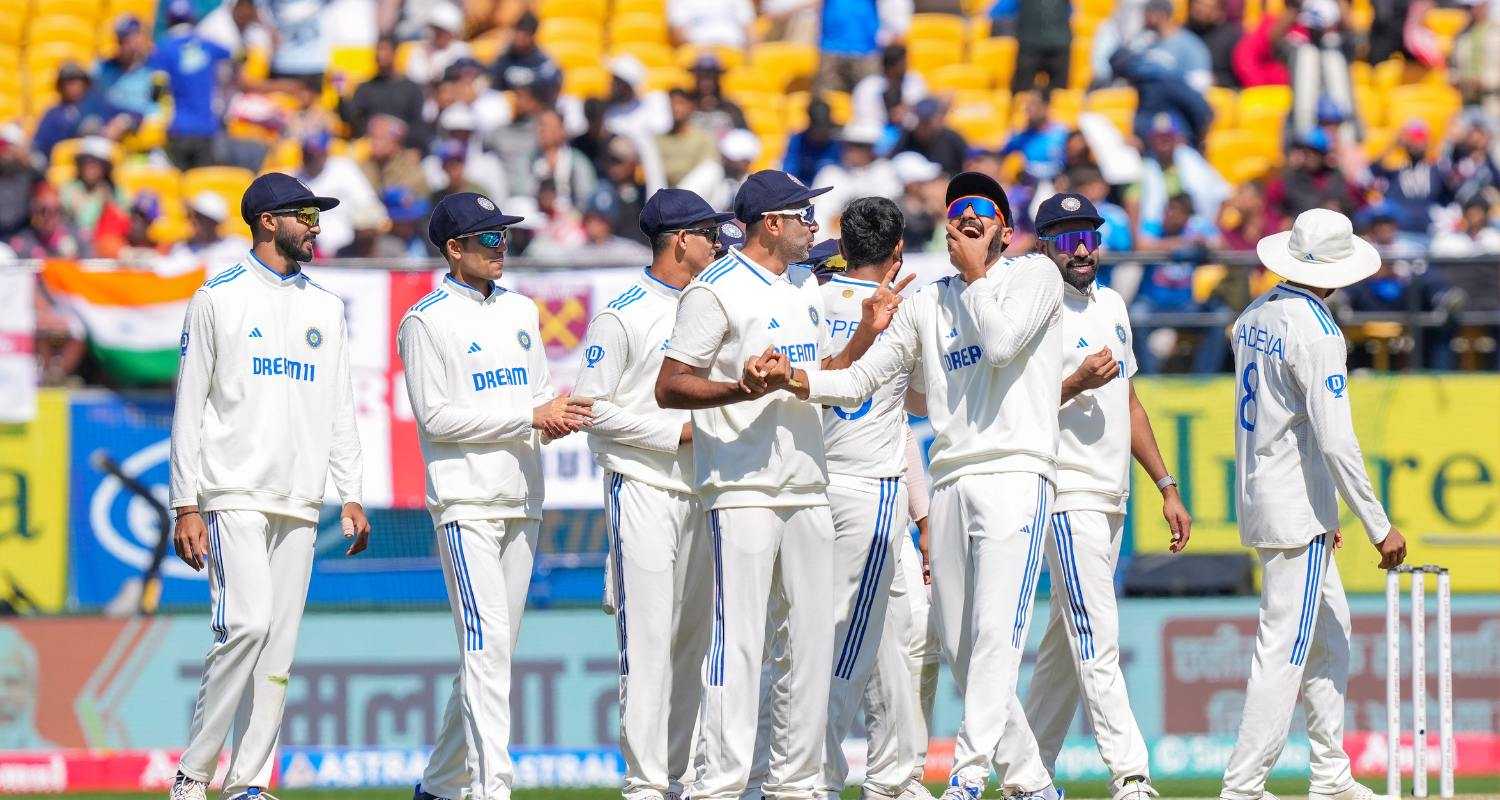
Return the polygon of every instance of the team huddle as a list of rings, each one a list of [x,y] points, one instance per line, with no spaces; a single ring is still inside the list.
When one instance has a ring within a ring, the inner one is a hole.
[[[450,273],[402,318],[396,339],[425,463],[426,492],[459,646],[459,672],[415,800],[510,797],[510,666],[524,610],[544,498],[540,446],[581,432],[601,467],[610,547],[603,594],[618,638],[620,739],[626,800],[822,800],[840,795],[849,774],[841,743],[862,710],[869,747],[862,798],[931,800],[922,782],[938,665],[947,662],[963,704],[946,800],[978,800],[994,775],[1009,797],[1061,800],[1054,764],[1081,702],[1117,800],[1153,798],[1148,750],[1124,692],[1114,582],[1134,458],[1156,484],[1173,553],[1187,547],[1192,526],[1133,387],[1132,329],[1121,296],[1096,282],[1101,218],[1082,194],[1056,194],[1037,208],[1037,251],[1008,258],[1012,213],[1003,187],[982,173],[960,173],[948,185],[948,253],[956,273],[903,295],[901,210],[884,198],[856,199],[842,214],[840,239],[815,245],[814,201],[823,191],[772,169],[749,175],[726,214],[687,190],[661,189],[644,204],[639,225],[652,244],[653,262],[589,324],[572,393],[552,388],[533,301],[501,287],[508,227],[521,221],[478,193],[451,194],[435,207],[427,231]],[[341,497],[349,556],[363,550],[370,531],[359,497],[360,462],[341,302],[304,275],[321,212],[337,204],[274,172],[251,184],[240,211],[254,233],[252,253],[196,293],[185,322],[171,461],[176,553],[210,579],[213,640],[172,799],[204,799],[231,726],[236,736],[223,791],[229,799],[265,795],[309,579],[316,522],[329,475]],[[1339,213],[1314,209],[1258,247],[1263,263],[1287,280],[1253,302],[1230,331],[1237,360],[1236,498],[1244,545],[1255,548],[1264,571],[1260,624],[1241,728],[1221,793],[1226,800],[1269,798],[1264,782],[1283,748],[1299,691],[1308,707],[1312,799],[1367,800],[1375,795],[1354,781],[1341,743],[1351,624],[1332,552],[1340,543],[1337,496],[1359,517],[1387,568],[1404,560],[1406,543],[1375,500],[1352,429],[1343,338],[1323,299],[1376,271],[1380,259]],[[1053,601],[1025,702],[1018,679],[1043,563],[1053,578]],[[906,418],[925,415],[935,434],[925,459]]]

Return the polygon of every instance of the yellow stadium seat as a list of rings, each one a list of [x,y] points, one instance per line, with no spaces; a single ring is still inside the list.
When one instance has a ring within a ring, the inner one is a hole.
[[[168,215],[164,213],[149,226],[148,234],[155,243],[172,243],[184,241],[192,235],[192,225],[186,218],[180,215]]]
[[[743,109],[749,129],[764,141],[783,138],[788,134],[787,121],[785,115],[773,109],[762,108]]]
[[[331,48],[329,56],[329,73],[342,73],[349,81],[349,91],[375,75],[377,69],[373,47],[357,45],[342,45]]]
[[[17,13],[0,14],[0,44],[12,47],[19,47],[24,41],[24,33],[26,20],[23,14]]]
[[[1365,131],[1365,137],[1362,144],[1364,155],[1372,161],[1386,154],[1396,139],[1396,130],[1392,128],[1372,128]]]
[[[744,64],[745,56],[743,52],[734,48],[726,46],[708,46],[682,45],[676,49],[676,64],[685,70],[691,67],[701,54],[711,53],[717,57],[720,64],[725,70],[734,69]]]
[[[1386,120],[1386,95],[1367,85],[1355,84],[1353,88],[1353,93],[1355,110],[1365,128],[1384,127]]]
[[[1352,84],[1356,86],[1369,86],[1373,84],[1373,68],[1368,62],[1360,61],[1354,61],[1349,64],[1350,79]]]
[[[800,131],[807,127],[808,121],[807,109],[812,95],[806,91],[788,92],[786,100],[788,131]],[[847,124],[852,115],[852,101],[849,93],[831,91],[822,93],[821,97],[829,105],[832,121],[839,125]]]
[[[1362,33],[1367,32],[1372,25],[1375,14],[1372,6],[1367,3],[1352,5],[1349,10],[1348,18],[1350,27],[1354,31]]]
[[[151,191],[165,203],[180,203],[182,199],[181,189],[182,175],[176,168],[168,166],[156,166],[148,164],[125,164],[116,169],[114,176],[117,187],[130,198],[142,191]]]
[[[794,80],[810,77],[817,69],[819,58],[817,48],[807,43],[785,41],[763,43],[753,47],[750,53],[750,63],[755,70],[764,74],[777,76],[774,81],[783,88]]]
[[[1103,19],[1075,13],[1070,21],[1071,32],[1075,41],[1091,41],[1097,28]]]
[[[1271,161],[1263,155],[1255,154],[1249,154],[1228,159],[1219,163],[1214,163],[1215,168],[1231,185],[1238,185],[1253,180],[1259,179],[1268,173],[1272,166]]]
[[[300,142],[293,139],[283,139],[272,146],[262,166],[262,170],[294,173],[300,169],[302,159]]]
[[[627,54],[637,58],[646,68],[663,68],[675,66],[676,60],[674,51],[665,44],[653,42],[624,42],[616,45],[612,51],[610,56]]]
[[[1114,5],[1114,0],[1083,0],[1074,7],[1074,14],[1081,14],[1097,18],[1107,17],[1112,13]]]
[[[1425,121],[1430,129],[1432,141],[1442,142],[1455,115],[1462,109],[1462,99],[1457,89],[1447,84],[1421,83],[1396,87],[1388,92],[1388,120],[1391,126],[1398,129],[1408,121],[1418,119]],[[1438,148],[1433,147],[1434,155]]]
[[[51,160],[53,164],[62,163],[73,164],[84,139],[80,137],[58,141],[54,146],[51,156]],[[111,143],[111,159],[113,164],[118,165],[122,156],[122,152],[118,145]]]
[[[946,118],[947,125],[961,134],[972,145],[989,148],[996,148],[1002,145],[1007,135],[1007,128],[1004,118],[993,104],[981,104],[956,106],[949,111]]]
[[[547,53],[564,72],[581,67],[598,67],[602,65],[601,50],[586,44],[564,42],[560,42],[548,48]]]
[[[752,110],[767,111],[780,115],[784,122],[787,118],[786,109],[786,98],[779,93],[763,92],[744,92],[731,97],[747,115]]]
[[[1372,75],[1374,85],[1380,89],[1390,89],[1402,83],[1406,67],[1404,60],[1400,58],[1390,58],[1374,66]]]
[[[971,64],[951,64],[932,71],[928,83],[929,89],[936,92],[984,91],[990,89],[992,75],[984,68]]]
[[[645,84],[646,91],[667,91],[673,88],[688,88],[691,83],[691,76],[686,70],[674,67],[648,69]]]
[[[571,96],[582,98],[593,98],[602,97],[607,94],[610,86],[610,75],[602,67],[578,66],[564,71],[562,92]]]
[[[613,10],[615,16],[638,13],[646,13],[658,16],[665,16],[666,10],[666,0],[615,0]]]
[[[614,17],[609,23],[608,28],[611,41],[616,45],[640,42],[667,46],[669,42],[669,34],[666,20],[658,14],[634,13]]]
[[[1049,107],[1051,118],[1070,127],[1075,126],[1084,106],[1084,92],[1080,89],[1053,90],[1049,99]],[[1014,111],[1018,113],[1022,110],[1019,105]]]
[[[1254,107],[1240,109],[1238,116],[1238,126],[1241,130],[1262,132],[1265,137],[1281,136],[1286,122],[1286,112],[1275,108]]]
[[[103,3],[98,0],[34,0],[32,11],[33,18],[56,15],[72,17],[88,21],[90,26],[102,16],[104,11]]]
[[[1214,112],[1212,127],[1217,130],[1229,129],[1235,127],[1237,123],[1237,111],[1239,100],[1238,94],[1235,90],[1223,87],[1213,86],[1206,92],[1205,98]]]
[[[930,76],[939,68],[963,62],[962,47],[949,41],[927,39],[929,40],[913,40],[908,45],[908,63],[910,68],[926,77]]]
[[[493,63],[508,42],[497,36],[487,34],[474,39],[469,42],[472,57],[481,63],[487,65]]]
[[[1464,30],[1468,23],[1471,15],[1465,8],[1444,8],[1436,7],[1428,9],[1423,19],[1425,26],[1441,38],[1450,40]]]
[[[768,75],[757,70],[752,66],[743,66],[726,72],[720,79],[720,86],[723,93],[738,100],[743,108],[745,104],[744,97],[767,97],[780,99],[779,91],[785,86],[777,85],[778,75]]]
[[[588,20],[598,23],[605,19],[608,6],[607,0],[539,0],[536,6],[537,17],[544,21],[563,18],[576,18]]]
[[[823,97],[829,105],[833,121],[840,125],[846,124],[851,120],[853,108],[851,95],[845,92],[832,91],[823,93]]]
[[[1017,49],[1017,40],[1011,37],[991,37],[974,42],[971,49],[970,63],[980,67],[991,73],[994,85],[1008,88],[1014,71]]]
[[[1258,111],[1262,109],[1274,109],[1284,114],[1291,109],[1292,101],[1291,87],[1285,85],[1265,85],[1245,88],[1239,94],[1239,111],[1243,114],[1248,111]]]
[[[918,42],[940,42],[957,49],[961,52],[965,40],[968,26],[966,18],[955,15],[938,13],[921,13],[913,15],[906,36],[909,46]]]
[[[1081,90],[1086,89],[1092,81],[1092,44],[1090,40],[1075,38],[1070,49],[1070,59],[1067,88]]]
[[[157,0],[105,0],[106,16],[113,18],[126,14],[133,14],[143,20],[148,26],[154,21],[157,4]]]
[[[251,171],[237,167],[219,166],[193,168],[183,173],[180,185],[181,197],[190,198],[205,191],[219,195],[231,210],[239,209],[242,195],[255,176]],[[240,222],[240,228],[244,227],[237,214],[231,213],[231,221]],[[235,226],[226,224],[225,228],[234,229]]]
[[[19,48],[8,45],[0,44],[0,75],[5,75],[14,78],[16,86],[20,86],[20,71],[23,61],[22,52]]]
[[[27,117],[24,99],[21,94],[6,94],[0,93],[0,119],[8,121],[26,121],[22,118]]]
[[[1088,93],[1085,97],[1084,106],[1086,110],[1098,112],[1102,112],[1107,109],[1123,108],[1133,114],[1138,104],[1138,97],[1135,89],[1127,86],[1102,88]]]
[[[570,17],[544,19],[539,26],[537,36],[538,44],[545,50],[549,50],[553,44],[566,42],[589,45],[603,52],[604,33],[600,24],[594,20]]]

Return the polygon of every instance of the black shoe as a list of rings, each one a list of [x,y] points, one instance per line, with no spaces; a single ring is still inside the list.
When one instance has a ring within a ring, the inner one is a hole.
[[[413,800],[449,800],[436,795],[432,794],[423,790],[420,783],[415,786],[413,796]]]

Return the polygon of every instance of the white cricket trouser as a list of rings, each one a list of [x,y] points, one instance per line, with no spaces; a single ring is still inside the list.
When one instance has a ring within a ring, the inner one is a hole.
[[[510,797],[514,774],[509,754],[511,667],[531,575],[539,524],[537,519],[463,520],[438,527],[438,548],[460,648],[460,666],[433,751],[423,775],[421,787],[431,794],[456,800],[467,787],[473,800],[505,800]]]
[[[712,571],[705,517],[696,495],[668,490],[606,470],[604,477],[606,509],[611,547],[606,579],[612,595],[619,651],[620,748],[626,767],[623,790],[624,798],[663,798],[668,791],[681,793],[689,772],[694,731],[702,688],[701,669],[709,638]]]
[[[210,782],[227,736],[233,727],[234,747],[224,786],[226,796],[253,786],[268,787],[300,621],[303,614],[313,559],[316,527],[311,522],[283,515],[244,510],[203,512],[208,535],[208,576],[211,593],[211,628],[216,636],[208,651],[191,724],[189,741],[177,769],[192,779]]]
[[[971,784],[987,782],[1003,731],[1010,719],[1025,720],[1016,687],[1041,565],[1054,487],[1044,476],[1035,473],[1011,472],[963,476],[937,487],[932,496],[929,521],[934,610],[939,620],[943,650],[963,699],[963,717],[955,740],[952,779]],[[999,766],[1007,787],[1031,793],[1051,785],[1028,725],[1019,725],[1014,750],[1020,762]]]
[[[1025,702],[1026,718],[1037,742],[1040,757],[1049,775],[1054,772],[1055,762],[1081,698],[1102,760],[1111,775],[1111,791],[1118,791],[1124,779],[1134,776],[1149,778],[1149,754],[1129,703],[1119,660],[1118,616],[1114,580],[1125,515],[1089,510],[1053,513],[1046,549],[1053,589],[1050,615]],[[1016,752],[1015,726],[1011,724],[1002,740],[997,762],[1012,764],[1026,756]]]
[[[936,621],[931,617],[929,591],[922,578],[921,556],[911,536],[901,536],[899,566],[892,581],[890,602],[875,668],[865,688],[864,707],[868,744],[864,798],[874,794],[872,786],[901,786],[913,780],[921,782],[925,771],[929,727],[936,691],[940,661]]]
[[[830,692],[822,794],[837,796],[844,787],[848,769],[842,746],[879,654],[885,655],[890,670],[905,670],[905,661],[898,649],[881,649],[893,576],[899,569],[900,539],[908,538],[909,516],[905,486],[901,478],[863,479],[835,476],[827,490],[835,528],[833,573],[835,624],[835,645]],[[867,775],[864,786],[874,794],[889,797],[898,796],[907,776],[903,775],[893,783],[882,783],[892,775]],[[903,692],[887,698],[899,706],[885,712],[904,720],[915,714],[916,698]],[[915,758],[911,738],[903,737],[900,742],[908,751],[898,757],[909,762]]]
[[[785,678],[792,714],[771,739],[776,743],[764,792],[770,798],[812,798],[821,777],[833,644],[832,586],[831,582],[833,526],[828,505],[790,508],[728,508],[708,512],[714,560],[713,622],[709,650],[702,669],[705,687],[700,721],[701,769],[691,795],[697,800],[738,798],[747,786],[755,750],[761,674],[769,610],[773,627],[786,622],[788,663]],[[782,596],[784,604],[770,605],[774,593]]]
[[[1351,627],[1348,605],[1332,553],[1333,533],[1323,533],[1299,548],[1256,548],[1263,572],[1257,639],[1245,699],[1245,708],[1235,746],[1228,763],[1221,796],[1229,800],[1254,800],[1262,795],[1267,777],[1284,746],[1300,689],[1305,707],[1310,750],[1310,787],[1313,792],[1332,795],[1350,788],[1354,782],[1343,741]]]

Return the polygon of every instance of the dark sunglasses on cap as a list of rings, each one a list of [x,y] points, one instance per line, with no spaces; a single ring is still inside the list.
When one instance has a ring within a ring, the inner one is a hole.
[[[293,216],[300,222],[308,227],[314,227],[319,225],[321,211],[316,207],[310,207],[279,209],[268,212],[278,216],[282,215]]]
[[[495,249],[503,247],[506,243],[509,235],[505,229],[498,230],[482,231],[465,235],[457,238],[474,238],[481,247]]]
[[[1037,236],[1041,240],[1050,242],[1058,252],[1070,254],[1076,252],[1078,246],[1082,245],[1087,253],[1093,254],[1102,244],[1102,234],[1097,230],[1081,230],[1049,235]]]
[[[699,235],[705,237],[712,244],[717,244],[719,239],[719,230],[717,226],[708,226],[710,227],[681,229],[682,233]]]
[[[1003,220],[998,207],[996,203],[988,198],[979,196],[965,196],[954,200],[947,208],[947,219],[956,219],[962,216],[966,210],[972,209],[976,216]]]

